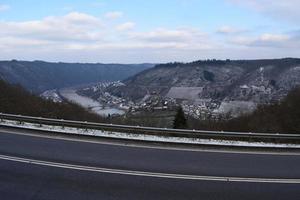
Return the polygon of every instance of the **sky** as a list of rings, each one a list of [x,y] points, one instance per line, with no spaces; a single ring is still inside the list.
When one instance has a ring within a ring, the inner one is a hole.
[[[56,62],[90,62],[113,63],[143,63],[186,62],[203,59],[254,59],[292,57],[300,57],[300,13],[298,9],[300,5],[300,0],[148,0],[59,0],[44,1],[36,0],[0,0],[0,60],[42,60]]]

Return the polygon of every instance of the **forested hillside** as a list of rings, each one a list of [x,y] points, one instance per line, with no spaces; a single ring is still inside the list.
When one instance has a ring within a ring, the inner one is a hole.
[[[8,84],[0,79],[0,112],[5,113],[14,114],[18,114],[32,116],[53,118],[85,121],[104,122],[105,120],[97,115],[87,111],[83,108],[75,104],[69,103],[68,102],[62,103],[55,103],[51,101],[45,100],[41,98],[30,93],[19,86],[15,86]]]
[[[209,60],[197,61],[189,63],[177,63],[161,64],[140,73],[124,81],[125,85],[121,87],[111,89],[111,93],[128,99],[137,101],[142,99],[151,92],[159,93],[162,96],[173,97],[190,100],[209,99],[221,101],[249,101],[257,103],[267,103],[271,101],[277,101],[287,94],[291,89],[300,84],[300,59],[292,58],[286,58],[284,59],[254,60]],[[189,87],[198,88],[198,92],[191,97]],[[181,87],[181,94],[174,95],[172,91]]]
[[[300,88],[296,88],[290,92],[286,98],[279,102],[268,105],[259,105],[253,113],[229,120],[225,118],[218,120],[196,120],[190,119],[190,128],[202,129],[211,130],[238,131],[249,132],[261,132],[284,133],[300,133]]]
[[[35,93],[40,93],[46,90],[54,89],[89,83],[105,81],[116,81],[125,79],[152,66],[152,64],[129,64],[125,65],[121,64],[104,64],[96,63],[98,64],[80,63],[54,63],[39,61],[35,61],[31,62],[27,61],[19,61],[13,60],[11,61],[0,61],[0,78],[8,82],[21,85],[28,90]]]

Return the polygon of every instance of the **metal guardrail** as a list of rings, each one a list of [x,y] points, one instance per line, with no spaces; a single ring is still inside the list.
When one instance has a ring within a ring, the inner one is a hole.
[[[159,128],[119,125],[96,123],[76,121],[44,118],[38,117],[32,117],[19,115],[5,114],[0,113],[0,120],[13,120],[15,121],[32,123],[58,126],[91,129],[115,132],[120,132],[136,134],[158,135],[162,136],[183,137],[193,138],[214,139],[232,140],[253,141],[261,141],[263,142],[268,141],[279,142],[277,143],[285,142],[300,143],[300,134],[285,134],[257,133],[235,132],[211,131],[191,130]]]

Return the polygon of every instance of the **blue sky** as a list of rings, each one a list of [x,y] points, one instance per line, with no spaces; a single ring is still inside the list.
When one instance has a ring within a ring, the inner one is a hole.
[[[117,62],[126,63],[188,61],[211,58],[223,59],[227,58],[236,59],[270,58],[285,57],[299,57],[300,53],[298,49],[300,42],[300,15],[297,9],[300,5],[300,1],[296,0],[283,1],[277,0],[165,0],[153,0],[149,1],[135,0],[55,0],[48,1],[28,0],[20,1],[16,0],[0,0],[0,47],[2,51],[0,59],[40,60],[74,62]]]

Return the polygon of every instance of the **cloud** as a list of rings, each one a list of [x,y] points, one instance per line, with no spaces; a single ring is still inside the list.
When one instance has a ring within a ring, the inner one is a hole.
[[[99,25],[100,23],[100,19],[96,17],[83,13],[76,12],[72,12],[62,17],[62,20],[66,20],[65,21],[73,24],[82,25]],[[60,17],[49,17],[45,19],[51,19],[56,20]]]
[[[224,26],[220,27],[217,31],[217,33],[222,34],[228,35],[231,34],[238,34],[243,33],[248,31],[244,29],[240,29],[230,26]]]
[[[130,41],[134,41],[149,47],[166,48],[170,48],[180,50],[200,50],[217,48],[220,46],[216,42],[212,41],[208,35],[197,29],[189,28],[168,29],[164,28],[159,28],[152,31],[146,32],[131,32],[128,34]]]
[[[63,16],[50,16],[45,18],[41,20],[18,22],[10,22],[0,21],[0,37],[13,37],[27,39],[37,39],[53,41],[60,41],[81,40],[88,41],[97,39],[97,37],[101,35],[101,31],[98,29],[102,26],[102,22],[100,19],[93,16],[82,13],[72,12],[68,14]]]
[[[6,11],[10,9],[10,6],[5,4],[0,4],[0,11]]]
[[[147,41],[155,42],[159,42],[182,41],[186,41],[191,39],[195,37],[202,37],[203,35],[204,34],[199,31],[190,29],[177,29],[173,30],[161,28],[155,30],[147,32],[140,32],[132,33],[131,36],[132,37],[136,39]]]
[[[269,17],[276,19],[289,21],[289,22],[299,24],[300,22],[300,11],[299,13],[300,1],[298,0],[227,0],[233,4],[244,6]]]
[[[128,22],[121,24],[116,27],[116,30],[121,31],[126,31],[131,30],[135,27],[135,23],[133,22]]]
[[[267,34],[269,33],[261,35],[260,40],[262,41],[271,42],[269,41],[274,42],[281,42],[286,41],[290,38],[289,37],[288,35],[280,34]]]
[[[22,21],[0,21],[0,46],[1,50],[0,59],[46,60],[53,61],[80,62],[126,62],[130,63],[143,62],[155,62],[188,61],[200,59],[215,58],[260,58],[263,56],[268,56],[272,57],[279,56],[283,57],[287,56],[300,55],[298,48],[300,45],[300,31],[296,31],[284,33],[275,33],[269,32],[256,36],[256,32],[248,32],[238,28],[228,26],[220,27],[219,32],[223,34],[207,33],[200,29],[192,27],[173,27],[175,28],[158,27],[145,31],[140,30],[138,26],[133,22],[120,20],[117,25],[115,21],[109,19],[104,16],[100,17],[80,12],[72,12],[61,16],[49,16],[38,20]]]
[[[181,60],[183,56],[187,56],[185,60],[191,57],[187,53],[192,53],[196,60],[196,53],[205,50],[208,52],[220,47],[210,39],[208,35],[197,29],[189,28],[176,28],[172,29],[162,28],[157,28],[150,31],[143,31],[135,30],[135,22],[125,22],[116,26],[111,20],[107,20],[84,13],[76,12],[71,12],[62,16],[49,16],[39,20],[25,21],[0,21],[0,47],[2,51],[0,59],[11,58],[9,59],[40,60],[81,62],[147,62],[165,62],[175,60]]]
[[[108,19],[112,19],[110,20],[121,18],[123,15],[123,13],[119,11],[112,11],[114,12],[109,12],[105,14],[105,18]]]
[[[118,39],[107,42],[96,42],[92,44],[80,44],[68,46],[72,49],[91,50],[128,50],[132,51],[139,50],[150,50],[148,49],[157,50],[186,50],[209,49],[213,48],[213,42],[211,42],[207,35],[203,34],[202,32],[191,29],[176,29],[172,30],[168,29],[161,29],[161,28],[154,31],[146,32],[131,31],[125,34],[120,34]]]
[[[267,47],[291,47],[294,45],[291,45],[295,42],[294,38],[289,35],[285,34],[274,34],[266,33],[259,36],[253,37],[237,37],[231,40],[234,43],[240,45],[248,46]]]

